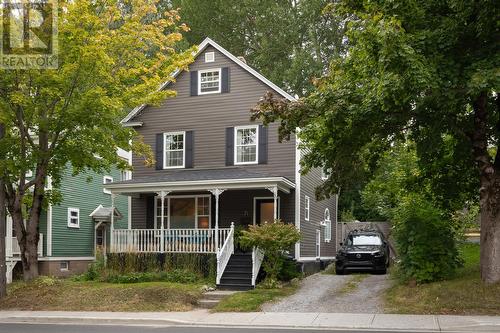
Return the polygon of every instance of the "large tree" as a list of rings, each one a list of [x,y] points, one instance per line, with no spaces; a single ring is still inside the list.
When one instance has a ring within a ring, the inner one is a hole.
[[[329,8],[349,21],[346,36],[348,46],[347,55],[333,59],[328,74],[318,81],[315,92],[295,103],[288,103],[269,93],[256,109],[254,116],[270,121],[281,120],[281,135],[285,138],[297,128],[302,128],[299,134],[308,149],[304,159],[304,169],[326,166],[330,172],[330,178],[321,189],[324,195],[335,192],[339,186],[347,187],[366,165],[374,161],[397,140],[411,140],[415,142],[420,169],[432,178],[433,192],[448,196],[471,196],[479,192],[481,211],[481,277],[488,283],[500,281],[500,154],[497,149],[500,144],[499,88],[500,84],[500,45],[498,5],[496,1],[442,0],[361,1],[343,0]]]
[[[25,281],[38,277],[37,252],[40,213],[46,203],[57,199],[55,192],[46,190],[46,179],[51,176],[54,187],[58,186],[63,171],[70,165],[75,173],[89,170],[101,172],[115,165],[126,169],[126,163],[117,157],[117,148],[134,149],[150,158],[150,152],[132,130],[122,127],[120,121],[126,110],[144,103],[155,103],[175,93],[168,90],[158,91],[158,87],[177,69],[184,69],[192,60],[191,50],[181,53],[176,52],[175,48],[187,27],[178,23],[180,19],[176,11],[158,13],[156,1],[152,0],[102,0],[59,1],[58,23],[59,39],[58,68],[51,70],[0,70],[0,123],[5,124],[5,137],[0,140],[0,176],[4,182],[8,211],[12,218],[20,248]],[[33,170],[33,177],[27,180],[26,173]]]

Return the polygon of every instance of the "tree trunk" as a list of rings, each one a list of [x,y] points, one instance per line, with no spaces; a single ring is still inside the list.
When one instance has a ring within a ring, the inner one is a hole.
[[[38,277],[38,252],[37,254],[38,240],[39,236],[37,232],[33,233],[30,229],[25,227],[22,211],[20,205],[14,205],[9,208],[20,249],[21,262],[23,267],[23,277],[25,281],[29,281]]]
[[[480,249],[481,279],[486,283],[495,283],[500,281],[500,213],[498,208],[500,201],[500,177],[495,177],[495,181],[489,183],[488,185],[482,183],[481,200],[480,198],[481,212],[481,226]]]
[[[25,237],[26,241],[24,247],[24,251],[21,245],[21,258],[23,266],[23,277],[25,281],[29,281],[34,279],[39,276],[38,267],[38,255],[37,251],[38,245],[38,234],[33,235],[30,233]]]
[[[473,154],[480,173],[480,197],[481,219],[480,256],[480,267],[482,280],[486,283],[494,283],[500,281],[500,167],[497,162],[493,162],[488,150],[488,126],[489,116],[487,108],[488,95],[487,92],[482,92],[475,100],[473,104],[474,112],[474,132],[472,138]]]

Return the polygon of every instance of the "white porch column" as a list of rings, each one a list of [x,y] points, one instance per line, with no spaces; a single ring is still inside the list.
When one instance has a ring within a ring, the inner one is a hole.
[[[273,186],[268,188],[267,189],[273,193],[274,207],[274,213],[273,217],[275,221],[278,217],[278,207],[277,203],[278,193],[278,188],[277,186]]]
[[[165,225],[164,221],[165,217],[164,210],[164,203],[166,195],[170,192],[162,190],[157,194],[160,196],[161,202],[161,215],[160,213],[161,221],[160,228],[161,238],[160,240],[161,252],[164,252],[165,250],[165,238],[164,231]]]
[[[112,193],[111,196],[111,213],[110,222],[111,220],[110,227],[110,252],[114,252],[114,218],[115,202],[116,194]]]
[[[216,205],[215,210],[215,243],[216,249],[218,252],[219,248],[219,228],[218,224],[219,216],[219,196],[226,190],[217,188],[209,191],[215,196]]]

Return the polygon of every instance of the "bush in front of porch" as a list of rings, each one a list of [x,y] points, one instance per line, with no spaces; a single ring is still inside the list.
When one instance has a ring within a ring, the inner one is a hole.
[[[267,276],[260,286],[266,288],[275,288],[281,286],[278,279],[283,267],[286,259],[284,253],[289,250],[300,240],[301,236],[299,232],[294,225],[284,223],[280,220],[276,220],[272,223],[265,223],[260,225],[250,226],[248,231],[241,231],[240,242],[241,246],[248,249],[255,247],[260,249],[265,253],[265,257],[262,263],[262,267]]]

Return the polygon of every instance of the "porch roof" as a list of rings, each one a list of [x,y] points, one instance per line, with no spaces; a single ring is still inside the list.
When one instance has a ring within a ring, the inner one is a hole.
[[[106,184],[106,188],[113,193],[128,194],[126,193],[156,192],[164,190],[171,191],[186,191],[209,190],[216,188],[233,189],[244,189],[263,188],[276,186],[280,190],[284,192],[289,193],[291,189],[295,188],[295,184],[287,178],[282,176],[258,173],[240,168],[225,168],[221,169],[199,169],[185,170],[165,171],[153,176],[134,178],[130,180]]]

